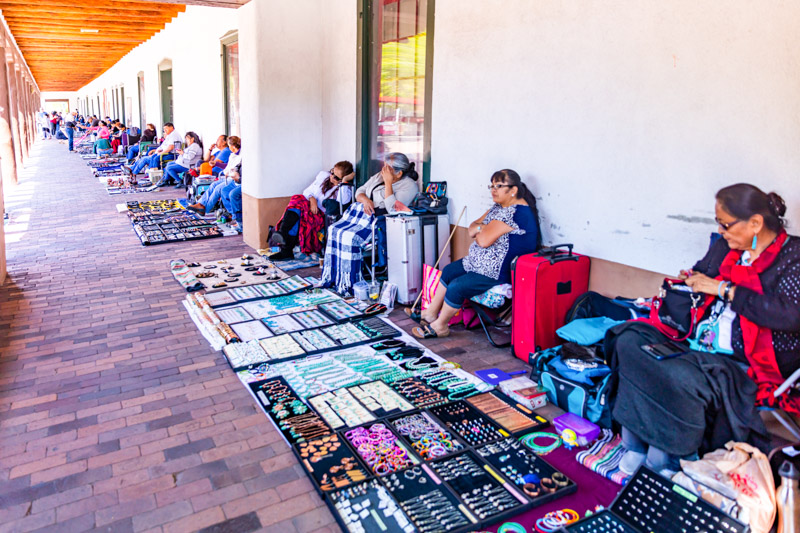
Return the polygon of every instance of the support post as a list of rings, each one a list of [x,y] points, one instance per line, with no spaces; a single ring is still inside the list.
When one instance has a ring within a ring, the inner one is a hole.
[[[8,92],[9,110],[11,121],[11,129],[17,170],[23,165],[20,130],[19,126],[17,92],[15,65],[13,54],[8,52],[8,48],[9,44],[7,38],[3,40],[6,44],[6,74],[8,81]]]
[[[9,83],[6,69],[1,69],[0,74],[0,171],[6,186],[17,183],[17,175],[16,162],[13,144],[11,125],[11,117],[9,109]],[[5,47],[0,47],[0,55],[5,55]]]
[[[21,141],[20,143],[24,160],[27,160],[29,156],[29,146],[26,115],[24,105],[24,84],[22,80],[21,69],[21,62],[16,64],[15,73],[18,90],[17,94],[18,98],[18,106],[19,126]]]

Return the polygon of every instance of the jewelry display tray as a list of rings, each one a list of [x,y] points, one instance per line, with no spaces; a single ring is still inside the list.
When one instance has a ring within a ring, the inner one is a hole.
[[[399,438],[403,441],[405,445],[421,459],[423,463],[428,463],[437,459],[446,458],[469,449],[469,447],[463,440],[459,438],[457,434],[448,428],[425,409],[421,409],[390,416],[385,419],[390,427]],[[442,429],[451,435],[451,438],[457,442],[461,447],[451,451],[444,455],[434,458],[428,459],[424,459],[421,454],[416,451],[409,436],[402,435],[395,423],[399,419],[414,415],[420,415],[425,416]]]
[[[463,400],[458,400],[425,409],[434,416],[445,428],[454,433],[471,447],[478,446],[499,440],[510,436],[511,435],[488,417],[467,403]],[[460,431],[453,426],[466,420],[478,421],[493,429],[495,434],[488,441],[472,444],[471,439],[472,435]],[[462,409],[464,414],[453,415],[449,413],[454,409]]]
[[[481,524],[480,522],[451,490],[428,465],[422,464],[415,468],[411,468],[383,477],[381,481],[409,518],[417,525],[413,518],[414,513],[408,511],[403,503],[422,495],[428,495],[438,489],[444,496],[459,512],[467,524],[459,527],[445,526],[445,530],[449,533],[465,533],[477,529]],[[411,472],[420,472],[413,477],[406,475]],[[395,483],[393,476],[401,483]],[[424,482],[420,483],[421,478]]]
[[[498,389],[495,389],[482,394],[491,394],[514,410],[526,417],[534,424],[530,427],[516,431],[507,428],[501,423],[471,404],[470,399],[476,398],[472,395],[464,400],[477,410],[492,420],[509,433],[513,435],[524,435],[533,432],[539,431],[550,424],[547,420],[526,407],[520,404],[509,397]]]
[[[291,391],[293,398],[303,401],[294,391],[285,379],[280,376],[275,376],[264,380],[251,383],[248,385],[257,402],[278,431],[280,432],[286,442],[291,445],[297,441],[291,433],[291,429],[282,429],[281,424],[282,420],[278,418],[271,410],[272,402],[275,400],[267,397],[266,405],[256,390],[259,384],[269,381],[277,381],[286,386]],[[327,428],[329,434],[334,432],[322,418],[317,415],[320,420]],[[309,410],[307,412],[316,414],[316,412],[303,402]],[[263,394],[266,398],[266,393]]]
[[[354,460],[356,465],[364,474],[364,481],[367,481],[375,477],[369,468],[364,465],[359,456],[344,436],[337,433],[330,433],[329,435],[315,438],[307,442],[310,443],[335,436],[341,444],[332,457],[327,457],[317,462],[313,462],[308,458],[302,456],[304,443],[299,442],[295,443],[291,446],[293,452],[303,467],[319,495],[323,498],[327,492],[333,492],[361,482],[350,482],[340,487],[335,487],[329,491],[323,488],[321,480],[326,472],[330,475],[330,468],[339,465],[344,457],[350,457]]]
[[[520,470],[529,468],[525,458],[533,462],[535,471],[526,473],[534,473],[540,478],[551,478],[557,472],[565,478],[567,484],[551,492],[547,493],[542,490],[539,496],[533,497],[527,494],[524,495],[533,502],[531,507],[536,507],[577,491],[577,484],[531,450],[515,439],[506,439],[520,446],[513,451],[509,450],[492,453],[491,448],[495,445],[489,444],[474,448],[475,453],[485,462],[492,466],[497,473],[507,478],[509,482],[515,485],[519,491],[524,492],[523,488],[502,472],[503,466],[512,466]],[[505,460],[501,460],[504,456],[508,456]]]
[[[291,361],[313,355],[321,354],[333,351],[337,351],[391,339],[401,335],[403,333],[393,328],[394,332],[392,335],[385,335],[344,345],[338,345],[323,349],[314,351],[306,352],[302,354],[290,356],[282,358],[268,358],[265,351],[265,360],[261,362],[239,367],[231,367],[236,372],[254,368],[260,364],[265,363],[273,364],[278,363]],[[321,329],[322,331],[331,326],[323,326],[319,328],[310,328],[313,329]],[[334,342],[338,342],[334,338]]]

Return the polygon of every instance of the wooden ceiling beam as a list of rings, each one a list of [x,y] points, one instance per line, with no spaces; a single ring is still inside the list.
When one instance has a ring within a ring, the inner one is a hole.
[[[87,33],[81,32],[79,28],[70,27],[66,28],[49,28],[38,30],[31,27],[11,27],[12,34],[21,36],[36,36],[42,40],[51,39],[59,39],[66,37],[76,40],[82,40],[86,37],[109,37],[104,40],[112,40],[112,38],[120,37],[129,39],[146,40],[150,38],[155,32],[146,30],[136,30],[119,28],[104,30],[97,33]]]
[[[117,43],[130,43],[132,48],[150,38],[149,36],[141,38],[137,37],[114,36],[106,37],[100,34],[83,34],[79,36],[73,35],[62,35],[54,33],[45,35],[34,33],[29,33],[27,30],[23,32],[14,33],[15,37],[28,38],[38,38],[49,41],[63,41],[65,45],[85,43],[96,43],[99,47],[106,43],[112,44]],[[102,54],[102,48],[98,48],[97,52]]]
[[[38,17],[16,17],[6,16],[5,19],[10,27],[36,27],[59,28],[77,28],[75,29],[87,28],[87,23],[84,17],[76,17],[71,19],[60,16],[55,20],[51,17],[42,16]],[[103,32],[109,29],[129,29],[131,25],[135,24],[137,29],[143,29],[157,32],[164,28],[165,22],[142,20],[138,18],[123,22],[116,20],[104,23],[96,28]]]
[[[180,0],[168,0],[168,3],[178,3],[210,7],[234,8],[233,9],[240,7],[248,2],[250,0],[192,0],[188,1]],[[150,3],[158,0],[141,0],[144,2]]]
[[[176,10],[180,12],[185,11],[185,4],[174,2],[149,2],[145,5],[141,2],[137,1],[123,0],[37,0],[33,1],[29,0],[0,0],[0,9],[5,10],[14,6],[18,6],[23,9],[28,9],[32,7],[47,7],[52,11],[56,11],[65,8],[79,8],[77,9],[102,7],[107,8],[109,16],[116,11],[130,10],[137,11],[150,11],[154,10],[171,11]]]
[[[98,24],[108,21],[113,21],[114,17],[113,7],[105,8],[103,4],[96,3],[93,7],[65,7],[43,6],[37,3],[24,7],[15,5],[13,9],[4,6],[0,2],[0,9],[11,16],[18,15],[32,14],[45,15],[63,14],[82,16],[87,20],[87,24],[93,23]],[[174,9],[155,9],[149,12],[143,3],[138,10],[129,10],[121,11],[120,14],[129,17],[135,17],[144,20],[156,20],[164,18],[171,20],[181,11]]]

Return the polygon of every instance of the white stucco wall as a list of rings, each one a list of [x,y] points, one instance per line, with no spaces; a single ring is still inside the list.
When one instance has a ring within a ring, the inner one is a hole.
[[[466,204],[468,222],[478,217],[490,203],[486,186],[492,171],[508,167],[518,170],[539,196],[546,242],[574,242],[579,252],[647,269],[673,273],[702,256],[713,224],[714,192],[724,185],[745,181],[782,194],[790,207],[790,220],[800,223],[800,189],[797,176],[800,165],[800,31],[800,4],[790,1],[754,2],[747,0],[674,0],[670,2],[539,0],[437,0],[432,105],[432,179],[449,180],[453,220]]]
[[[246,177],[243,181],[243,191],[254,198],[269,198],[293,195],[302,191],[319,171],[342,159],[354,161],[356,128],[357,0],[338,0],[334,2],[319,0],[253,0],[238,10],[240,23],[242,134]]]
[[[199,134],[207,147],[224,131],[223,80],[220,38],[238,26],[237,9],[187,6],[186,11],[180,14],[160,32],[131,51],[110,69],[78,91],[76,96],[96,98],[99,91],[102,103],[102,92],[105,88],[110,102],[113,87],[124,86],[127,112],[129,97],[132,105],[132,125],[139,126],[138,72],[143,72],[145,81],[145,120],[153,123],[160,129],[163,124],[160,97],[159,64],[166,59],[172,61],[174,121],[177,130],[182,134],[192,130]]]

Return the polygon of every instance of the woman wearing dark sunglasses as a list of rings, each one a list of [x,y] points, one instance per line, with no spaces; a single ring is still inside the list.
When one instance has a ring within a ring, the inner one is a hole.
[[[622,426],[622,442],[627,450],[620,463],[621,470],[632,474],[643,461],[655,469],[678,470],[680,457],[691,457],[722,447],[729,441],[747,442],[759,446],[768,444],[767,432],[757,411],[758,407],[776,407],[800,416],[800,397],[792,390],[775,395],[784,380],[800,367],[800,239],[786,234],[784,218],[786,207],[782,198],[774,192],[767,194],[751,184],[737,184],[721,189],[716,195],[715,215],[721,237],[715,240],[704,257],[690,270],[681,273],[691,291],[703,295],[703,301],[712,300],[704,318],[693,331],[683,352],[677,350],[674,357],[659,360],[646,353],[657,345],[663,346],[668,337],[649,324],[629,322],[614,329],[605,341],[607,353],[619,370],[619,385],[612,415]]]
[[[421,313],[420,326],[412,329],[412,334],[420,339],[449,336],[449,322],[466,300],[484,292],[499,284],[510,283],[511,262],[520,255],[534,252],[541,246],[541,233],[535,198],[515,170],[505,169],[496,172],[492,175],[489,187],[494,205],[468,227],[469,235],[476,240],[470,247],[466,257],[445,267],[430,306]],[[408,316],[413,316],[410,309],[406,309]]]
[[[277,230],[270,238],[270,246],[277,246],[281,248],[279,252],[269,257],[273,260],[286,260],[294,258],[293,248],[299,244],[302,253],[307,255],[318,254],[322,248],[321,233],[325,226],[324,215],[329,214],[340,214],[342,207],[352,202],[352,187],[342,185],[351,183],[355,176],[353,166],[349,161],[340,161],[329,171],[320,171],[314,181],[299,195],[293,196],[277,225]]]

